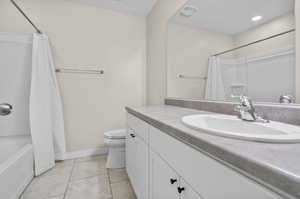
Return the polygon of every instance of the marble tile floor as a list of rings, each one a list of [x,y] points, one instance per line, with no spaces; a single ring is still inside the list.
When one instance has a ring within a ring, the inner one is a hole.
[[[125,169],[105,169],[106,156],[93,156],[91,157],[83,158],[58,162],[54,168],[42,175],[33,179],[31,183],[24,192],[20,199],[136,199],[136,197],[129,182]]]

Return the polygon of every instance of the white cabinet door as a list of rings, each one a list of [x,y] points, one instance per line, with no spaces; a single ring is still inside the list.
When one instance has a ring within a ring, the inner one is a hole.
[[[206,155],[200,152],[176,139],[162,132],[158,129],[151,127],[150,130],[150,149],[153,150],[171,165],[192,187],[206,199],[256,199],[277,199],[281,198],[275,193],[239,173]],[[245,194],[250,193],[252,194]]]
[[[148,199],[149,195],[149,168],[149,148],[148,146],[135,130],[128,128],[127,132],[126,141],[126,167],[128,175],[134,190],[136,194],[138,199]],[[145,130],[147,130],[147,127],[145,127]]]
[[[136,194],[138,199],[148,199],[149,191],[149,186],[148,188],[149,182],[149,148],[143,140],[138,135],[135,139],[136,149],[136,153],[135,151],[136,157],[136,161],[135,163],[137,166],[133,172],[135,172],[136,178]]]
[[[180,195],[180,199],[203,199],[200,195],[193,190],[189,184],[187,184],[181,177],[180,182],[179,190],[180,188],[182,191]]]
[[[149,135],[149,124],[148,124],[140,119],[130,114],[127,114],[127,125],[134,130],[137,135],[138,136],[147,143],[148,143]]]
[[[150,151],[150,199],[179,199],[179,194],[177,190],[177,188],[179,185],[179,176],[156,154]]]
[[[133,129],[129,128],[127,129],[126,142],[126,169],[130,180],[132,184],[134,189],[135,189],[137,182],[136,181],[137,176],[135,170],[136,172],[136,167],[139,166],[135,163],[137,163],[137,158],[136,154],[137,148],[135,136]]]

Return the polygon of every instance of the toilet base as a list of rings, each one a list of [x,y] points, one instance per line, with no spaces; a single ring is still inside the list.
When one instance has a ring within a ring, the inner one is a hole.
[[[109,148],[107,160],[106,164],[106,168],[116,169],[121,168],[125,168],[125,147],[112,147],[110,148]]]

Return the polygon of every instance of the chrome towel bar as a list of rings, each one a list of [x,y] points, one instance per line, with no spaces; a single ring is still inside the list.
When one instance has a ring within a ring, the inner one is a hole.
[[[55,70],[55,72],[60,73],[73,73],[88,74],[98,74],[102,75],[104,74],[104,70],[97,70],[93,69],[95,70],[89,69],[83,69],[67,68],[59,68]]]
[[[178,78],[187,79],[198,79],[207,80],[207,77],[195,76],[189,76],[180,74],[179,73]]]

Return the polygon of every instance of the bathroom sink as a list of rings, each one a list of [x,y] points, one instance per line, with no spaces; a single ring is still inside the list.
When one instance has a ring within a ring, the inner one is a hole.
[[[278,122],[271,121],[268,123],[250,122],[244,121],[240,119],[236,116],[222,115],[215,115],[194,115],[186,116],[182,118],[182,122],[189,127],[197,130],[201,130],[204,132],[220,136],[238,139],[254,141],[262,142],[277,143],[296,143],[300,142],[300,127],[282,123]]]

